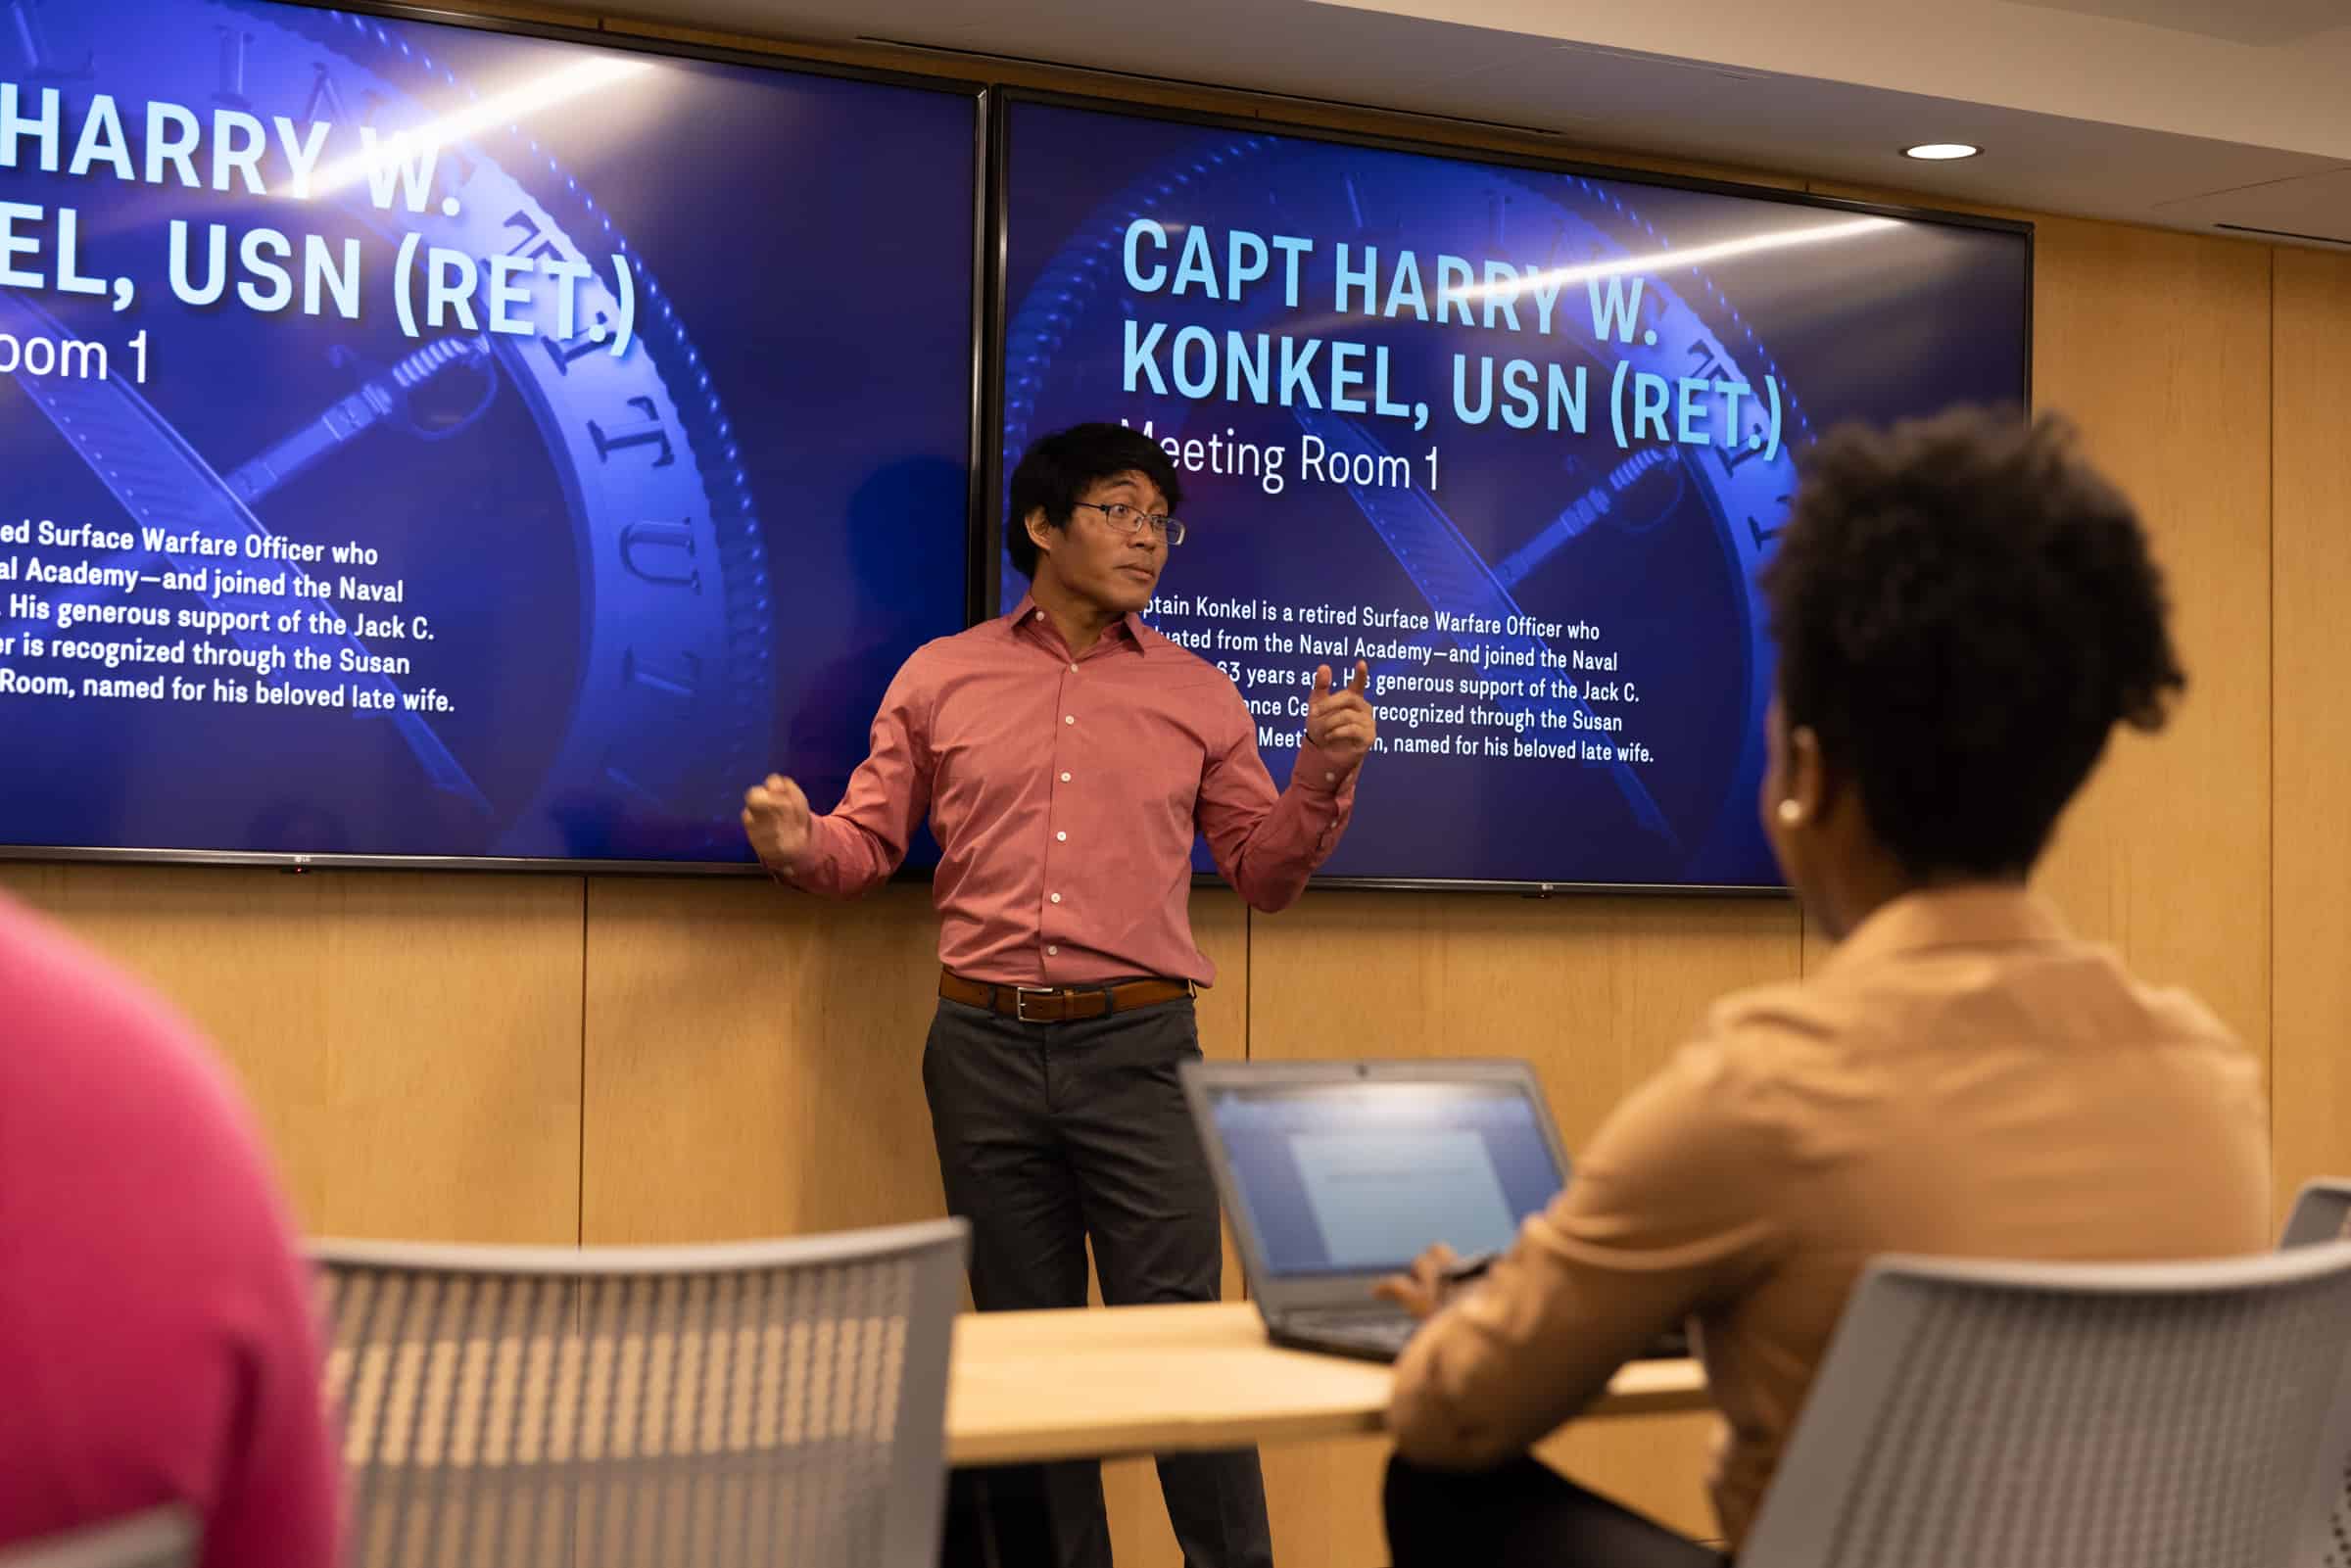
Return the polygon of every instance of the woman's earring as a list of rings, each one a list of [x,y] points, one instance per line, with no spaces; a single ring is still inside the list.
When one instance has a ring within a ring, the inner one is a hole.
[[[1804,818],[1804,809],[1799,801],[1792,798],[1781,801],[1777,808],[1778,819],[1785,826],[1793,828],[1800,825]]]

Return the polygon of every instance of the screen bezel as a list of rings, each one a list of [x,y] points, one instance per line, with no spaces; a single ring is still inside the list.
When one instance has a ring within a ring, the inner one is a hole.
[[[1408,138],[1336,130],[1277,119],[1144,106],[1079,93],[997,87],[989,103],[989,288],[984,394],[987,416],[981,509],[975,515],[975,599],[984,617],[1000,616],[1004,467],[1001,441],[1013,117],[1022,105],[1080,110],[1171,124],[1267,134],[1546,173],[1562,173],[1632,184],[2017,235],[2024,243],[2024,306],[2019,323],[2024,376],[2020,406],[2032,409],[2037,225],[2023,220],[1797,192],[1715,179],[1663,174],[1589,162],[1468,149]],[[1794,896],[1785,884],[1592,882],[1511,879],[1460,879],[1317,875],[1308,879],[1314,887],[1427,891],[1507,892],[1540,899],[1563,893],[1783,899]],[[1195,886],[1218,881],[1211,874],[1194,873]]]
[[[971,102],[973,120],[973,214],[969,301],[971,328],[967,444],[967,555],[982,514],[982,457],[991,420],[983,378],[989,304],[998,291],[989,282],[985,237],[989,230],[991,106],[989,85],[972,78],[928,76],[593,28],[458,13],[424,6],[359,0],[269,0],[287,8],[341,12],[575,45],[591,49],[717,63],[775,73],[845,79],[919,90]],[[0,861],[189,865],[292,870],[419,870],[705,877],[764,877],[768,873],[757,862],[289,852],[187,848],[0,844]],[[968,566],[962,607],[967,625],[978,618],[979,602]],[[907,880],[929,880],[930,870],[917,867],[900,874]]]

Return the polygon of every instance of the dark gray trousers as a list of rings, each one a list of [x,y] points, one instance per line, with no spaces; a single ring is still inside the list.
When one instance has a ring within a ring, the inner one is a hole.
[[[1482,1568],[1728,1568],[1727,1558],[1569,1481],[1531,1457],[1521,1457],[1490,1471],[1464,1474],[1439,1472],[1392,1458],[1386,1476],[1383,1502],[1392,1568],[1447,1568],[1474,1564]]]
[[[1086,1243],[1090,1238],[1104,1300],[1113,1306],[1217,1300],[1222,1259],[1218,1197],[1180,1092],[1177,1066],[1200,1055],[1193,1004],[1187,999],[1078,1023],[1030,1024],[942,999],[928,1038],[923,1073],[948,1209],[973,1226],[971,1280],[975,1304],[982,1311],[1082,1307],[1086,1302]],[[1162,1455],[1156,1463],[1168,1513],[1188,1568],[1270,1568],[1271,1542],[1256,1450]],[[1098,1463],[1087,1461],[1036,1466],[1058,1568],[1107,1568],[1113,1560]]]

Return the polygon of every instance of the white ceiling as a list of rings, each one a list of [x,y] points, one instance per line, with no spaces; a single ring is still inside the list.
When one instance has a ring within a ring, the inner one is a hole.
[[[2342,24],[2345,9],[2340,0],[2271,0],[2267,3],[2246,3],[2242,0],[2024,0],[2044,9],[2068,11],[2137,23],[2257,45],[2276,45],[2318,34]]]
[[[1649,54],[1702,59],[1793,77],[1834,80],[1899,93],[1946,98],[2351,160],[2351,7],[2337,5],[2335,24],[2283,45],[2254,46],[2164,25],[2002,0],[1769,0],[1726,7],[1717,0],[1644,0],[1638,5],[1602,4],[1592,0],[1330,0],[1331,8],[1412,18],[1431,26],[1604,44]],[[2298,28],[2302,0],[2246,0],[2241,15]],[[2175,11],[2161,0],[2114,0],[2148,17]]]
[[[2351,0],[1762,0],[1732,6],[1715,0],[615,0],[611,7],[652,20],[785,40],[880,41],[1198,82],[1509,125],[1558,136],[1565,147],[1635,152],[1951,199],[2205,230],[2231,223],[2351,244]],[[1899,148],[1925,139],[1979,142],[1986,156],[1941,166],[1901,159]]]

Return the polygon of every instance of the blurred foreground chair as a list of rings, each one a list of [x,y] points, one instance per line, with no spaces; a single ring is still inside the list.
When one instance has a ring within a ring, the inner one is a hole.
[[[200,1533],[194,1513],[174,1503],[38,1541],[0,1546],[0,1568],[191,1568],[197,1562]]]
[[[2311,1568],[2330,1562],[2329,1518],[2351,1450],[2351,1407],[2344,1377],[2351,1348],[2351,1242],[2287,1253],[2184,1264],[2102,1265],[1986,1263],[1892,1256],[1873,1262],[1856,1288],[1740,1561],[1742,1568]]]
[[[2299,1191],[2280,1238],[2280,1248],[2298,1248],[2343,1238],[2351,1227],[2351,1181],[2335,1178],[2320,1178],[2310,1181]],[[2351,1568],[2351,1459],[2347,1462],[2332,1503],[2328,1541],[2322,1561],[2324,1568]]]
[[[2351,1223],[2351,1181],[2334,1178],[2318,1178],[2306,1183],[2299,1191],[2280,1239],[2279,1247],[2292,1248],[2344,1238]]]
[[[689,1568],[788,1564],[794,1568],[932,1568],[937,1553],[944,1486],[944,1411],[952,1319],[959,1306],[969,1227],[950,1221],[804,1239],[687,1248],[512,1248],[329,1242],[312,1247],[328,1284],[329,1390],[340,1410],[351,1495],[348,1561],[359,1568],[578,1568],[652,1564]]]

